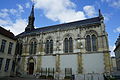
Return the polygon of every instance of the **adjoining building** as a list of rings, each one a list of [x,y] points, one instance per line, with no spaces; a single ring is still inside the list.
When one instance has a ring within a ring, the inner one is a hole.
[[[116,48],[114,50],[115,54],[116,66],[116,70],[113,71],[112,76],[113,76],[117,79],[119,80],[120,78],[120,34],[119,36],[116,42],[115,41]]]
[[[120,71],[120,34],[115,44],[116,46],[116,47],[114,51],[115,52],[116,60],[117,70]]]
[[[34,24],[35,17],[34,16],[34,7],[33,5],[31,13],[28,20],[28,24],[24,32],[18,35],[17,34],[18,42],[19,46],[17,48],[21,47],[22,50],[19,51],[19,48],[17,52],[21,52],[20,54],[21,58],[19,62],[19,72],[23,75],[32,75],[40,72],[40,76],[45,77],[53,76],[58,74],[59,77],[64,78],[68,77],[72,75],[93,73],[98,74],[110,73],[111,69],[111,65],[110,58],[108,43],[108,35],[105,29],[104,19],[99,9],[99,16],[92,18],[73,22],[61,24],[50,26],[38,28],[35,29]]]
[[[117,57],[113,56],[111,58],[112,70],[111,69],[112,72],[116,71],[116,58]]]
[[[0,28],[0,77],[10,76],[11,73],[12,75],[15,71],[15,59],[14,55],[15,55],[16,42],[17,40],[15,38],[14,34],[11,32],[1,27]]]

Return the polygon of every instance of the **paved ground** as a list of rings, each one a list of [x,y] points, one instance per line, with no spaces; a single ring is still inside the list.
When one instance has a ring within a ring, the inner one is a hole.
[[[42,79],[30,78],[26,78],[14,77],[3,77],[5,78],[0,78],[0,80],[52,80],[50,79]]]

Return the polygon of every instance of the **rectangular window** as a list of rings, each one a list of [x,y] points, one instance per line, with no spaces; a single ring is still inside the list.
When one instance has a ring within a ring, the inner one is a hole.
[[[11,71],[14,72],[15,70],[15,60],[14,62],[13,60],[12,65]]]
[[[1,49],[0,47],[0,52],[4,52],[5,47],[6,43],[6,40],[2,40]]]
[[[12,50],[13,44],[12,42],[9,43],[8,54],[11,54]]]
[[[0,71],[2,67],[3,58],[0,58]]]
[[[3,71],[7,72],[9,68],[10,60],[11,59],[7,59],[6,61],[5,70]]]

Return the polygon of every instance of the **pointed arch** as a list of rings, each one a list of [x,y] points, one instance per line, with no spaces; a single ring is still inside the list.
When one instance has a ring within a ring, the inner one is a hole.
[[[28,58],[28,65],[27,63],[28,72],[30,75],[34,73],[35,63],[35,59],[33,57],[29,57],[31,58]]]
[[[30,40],[29,45],[30,45],[29,48],[29,53],[32,54],[36,54],[37,48],[37,39],[34,38]]]
[[[52,54],[53,52],[54,41],[53,40],[51,36],[49,36],[46,38],[45,49],[46,54]]]
[[[30,45],[29,53],[32,54],[33,54],[33,42],[31,42]]]
[[[64,52],[67,53],[68,53],[68,38],[65,38],[64,41]]]
[[[97,51],[97,36],[94,34],[90,35],[87,35],[86,38],[86,50],[89,51]]]
[[[93,33],[92,38],[92,45],[93,51],[97,51],[97,38]]]
[[[72,39],[76,39],[75,38],[74,34],[70,33],[66,33],[63,37],[62,40],[66,39],[64,38],[68,38],[72,37]]]
[[[51,38],[50,43],[50,53],[53,53],[53,40]]]
[[[45,45],[46,49],[46,52],[48,55],[49,51],[49,40],[47,40]]]
[[[64,44],[63,46],[64,48],[64,53],[72,53],[73,51],[73,38],[71,37],[67,38],[65,38],[64,41],[63,45]]]
[[[86,49],[87,51],[91,51],[91,42],[90,35],[87,35],[86,38]]]
[[[73,52],[73,40],[71,36],[69,39],[69,51],[70,53]]]
[[[33,45],[34,49],[33,47],[34,51],[33,53],[36,54],[37,44],[36,40],[34,43],[34,47]]]

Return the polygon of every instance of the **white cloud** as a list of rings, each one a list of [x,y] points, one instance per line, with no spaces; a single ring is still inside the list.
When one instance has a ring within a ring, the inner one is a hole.
[[[1,9],[2,12],[8,12],[8,9]]]
[[[27,21],[24,19],[16,19],[16,20],[13,24],[6,26],[3,27],[6,28],[6,29],[11,31],[12,32],[16,35],[19,34],[24,31],[27,24]]]
[[[74,21],[79,20],[85,19],[86,18],[84,12],[82,11],[76,11],[75,9],[76,5],[72,2],[69,0],[59,0],[59,3],[58,0],[44,0],[46,1],[42,0],[34,0],[35,4],[35,8],[42,9],[43,10],[46,17],[54,21],[59,21],[61,23]]]
[[[116,0],[118,1],[114,1],[111,5],[116,8],[120,8],[120,0]]]
[[[102,2],[106,2],[107,3],[111,6],[115,8],[120,8],[120,0],[101,0]]]
[[[0,17],[3,18],[7,17],[8,15],[8,13],[6,12],[0,12]]]
[[[0,25],[8,25],[9,21],[0,19]]]
[[[112,0],[100,0],[103,2],[110,2]]]
[[[29,2],[25,4],[26,9],[27,8],[30,8],[30,3]]]
[[[19,12],[21,13],[24,12],[23,6],[19,4],[17,4]]]
[[[111,19],[111,15],[112,16],[114,15],[111,13],[107,13],[103,14],[105,22],[105,23],[109,21]]]
[[[120,27],[116,27],[118,28],[114,29],[114,32],[119,32],[120,34]]]
[[[24,31],[24,30],[27,25],[27,21],[26,20],[21,18],[21,14],[24,12],[24,8],[20,5],[19,4],[17,5],[18,9],[1,9],[0,12],[0,26],[1,26],[7,29],[8,30],[9,30],[15,34],[16,35]]]
[[[111,56],[115,56],[114,52],[115,46],[116,45],[112,46],[109,47],[111,52],[111,54],[110,52]]]
[[[26,26],[27,26],[27,21],[24,19],[16,19],[16,21],[12,22],[14,21],[1,20],[0,18],[0,25],[6,29],[11,31],[12,32],[16,35],[19,34],[24,31]]]
[[[83,7],[83,8],[85,12],[88,17],[92,17],[96,15],[96,12],[94,6],[88,5],[86,6]]]
[[[35,8],[40,9],[42,9],[44,11],[44,15],[49,19],[53,20],[54,21],[59,21],[61,23],[70,22],[84,19],[88,17],[89,16],[85,16],[88,14],[83,12],[85,11],[76,11],[76,5],[72,2],[69,0],[59,0],[59,2],[58,4],[58,0],[34,0],[34,3],[35,1]],[[0,23],[1,21],[0,25],[6,28],[7,29],[9,29],[16,35],[24,31],[25,27],[27,26],[27,22],[26,20],[21,18],[22,13],[24,13],[24,8],[26,8],[30,7],[29,3],[25,3],[23,6],[19,4],[17,4],[18,9],[4,9],[0,10]],[[91,14],[88,15],[92,16],[96,13],[94,13],[94,8],[93,6],[90,8]],[[30,0],[32,1],[33,1],[33,0]],[[14,18],[13,16],[14,14]]]
[[[9,10],[12,15],[13,13],[13,15],[17,13],[17,10],[15,9],[11,9]]]

